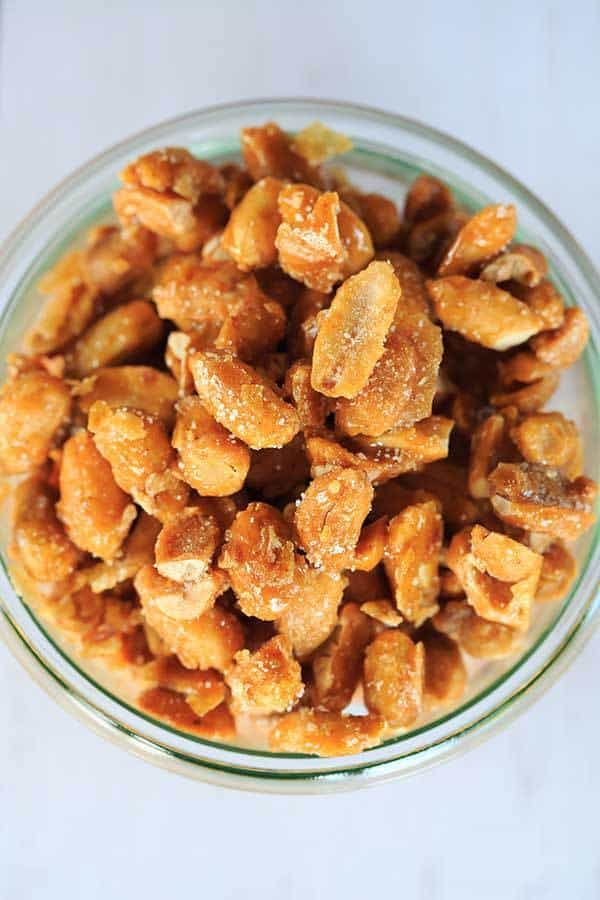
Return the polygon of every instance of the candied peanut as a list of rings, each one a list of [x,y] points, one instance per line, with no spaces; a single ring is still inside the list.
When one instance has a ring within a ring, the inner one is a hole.
[[[521,413],[533,413],[540,409],[556,391],[559,383],[559,374],[555,372],[523,386],[508,391],[492,393],[490,397],[490,402],[497,407],[515,406]]]
[[[314,389],[311,382],[312,374],[311,363],[305,360],[298,360],[287,370],[285,382],[285,390],[287,395],[292,401],[298,413],[301,429],[306,437],[325,432],[325,422],[330,410],[329,400]]]
[[[154,545],[161,527],[160,522],[141,510],[129,535],[122,546],[120,554],[111,560],[100,562],[81,570],[77,573],[82,584],[89,584],[92,590],[98,593],[109,590],[120,584],[134,578],[138,570],[145,566],[150,566],[154,561]]]
[[[420,474],[407,474],[403,480],[406,486],[414,490],[423,490],[438,498],[442,506],[443,517],[449,525],[461,527],[475,521],[479,518],[479,508],[475,502],[468,497],[467,471],[460,466],[446,461],[440,461],[427,465]]]
[[[311,166],[300,153],[296,152],[289,138],[276,123],[270,122],[263,126],[242,128],[241,133],[241,144],[244,161],[251,176],[256,181],[268,176],[297,181],[311,181],[318,180],[318,171]]]
[[[143,353],[152,349],[160,342],[163,336],[163,326],[151,303],[141,300],[134,300],[115,309],[105,315],[96,322],[77,340],[68,357],[69,372],[75,377],[81,378],[104,366],[116,365],[139,356]]]
[[[349,203],[365,224],[371,236],[374,246],[379,249],[390,244],[399,232],[401,224],[397,206],[392,200],[378,193],[360,193],[355,196],[353,203]]]
[[[414,180],[406,196],[404,211],[404,219],[411,224],[428,219],[440,213],[444,213],[453,207],[453,199],[450,190],[442,181],[430,175],[424,174]]]
[[[275,352],[270,352],[259,357],[254,364],[254,368],[263,376],[279,386],[284,380],[288,363],[287,354]]]
[[[167,147],[141,156],[123,170],[121,174],[121,179],[125,185],[134,187],[139,186],[158,192],[171,191],[195,204],[204,193],[219,193],[223,187],[223,179],[218,169],[206,161],[195,158],[187,149]]]
[[[188,702],[198,716],[204,715],[224,701],[226,694],[226,689],[223,677],[220,673],[213,669],[202,670],[198,669],[194,670],[187,669],[181,665],[176,656],[168,655],[155,660],[144,669],[144,678],[149,681],[154,682],[160,687],[169,689],[185,695]]]
[[[514,382],[521,382],[527,384],[534,382],[553,374],[553,368],[540,360],[530,350],[525,350],[517,353],[506,360],[501,359],[498,363],[498,373],[502,384],[506,385],[510,385]]]
[[[466,593],[468,601],[481,617],[524,631],[529,625],[531,608],[541,571],[542,557],[522,544],[506,536],[476,525],[459,533],[453,537],[446,556],[446,565],[456,574]]]
[[[483,280],[498,283],[514,281],[529,288],[537,287],[547,274],[548,268],[547,260],[542,252],[533,247],[523,244],[516,244],[508,250],[502,253],[484,267],[480,275]],[[525,300],[525,297],[519,298]]]
[[[466,669],[462,659],[459,647],[451,638],[444,634],[429,630],[422,638],[425,654],[424,701],[425,707],[430,709],[458,702],[465,691],[467,676]]]
[[[366,450],[381,447],[404,451],[413,454],[418,463],[428,463],[438,460],[445,459],[448,455],[450,434],[454,425],[453,420],[440,416],[431,416],[415,423],[414,425],[394,428],[374,438],[367,438],[363,435],[358,435],[354,438],[354,442]]]
[[[207,351],[195,355],[189,362],[197,392],[209,412],[216,420],[253,449],[282,446],[290,442],[299,429],[299,420],[295,409],[283,401],[266,379],[250,367],[225,351]]]
[[[55,494],[39,474],[21,482],[16,489],[14,502],[12,543],[11,552],[20,562],[28,574],[41,582],[57,582],[66,579],[76,568],[79,558],[78,551],[65,532],[55,512]]]
[[[150,566],[147,570],[140,570],[139,580],[136,584],[139,593],[149,596],[153,607],[159,613],[174,621],[186,621],[195,620],[214,606],[216,599],[228,589],[229,581],[225,573],[215,568],[210,568],[201,573],[197,572],[192,580],[181,583],[165,577],[158,573],[155,568]]]
[[[489,621],[479,616],[465,600],[449,600],[432,619],[433,624],[437,630],[456,640],[464,651],[474,658],[489,659],[499,659],[512,654],[518,647],[522,633],[514,628],[493,621]]]
[[[401,288],[401,299],[397,307],[396,318],[401,320],[408,314],[417,314],[422,313],[429,316],[430,310],[428,295],[425,286],[425,279],[418,266],[412,259],[395,251],[378,251],[375,256],[376,260],[388,261],[392,266]]]
[[[348,468],[336,468],[314,479],[301,500],[296,511],[294,522],[300,545],[305,551],[310,562],[316,566],[339,571],[349,566],[352,562],[363,522],[369,512],[373,493],[373,489],[365,473]]]
[[[59,351],[85,330],[94,318],[98,305],[98,290],[87,282],[83,262],[83,253],[76,251],[63,256],[52,269],[43,276],[38,285],[39,292],[48,298],[43,304],[34,324],[25,337],[25,347],[32,353],[49,353]]]
[[[407,251],[410,258],[423,267],[434,272],[437,268],[437,264],[462,228],[468,220],[468,216],[464,212],[454,209],[450,209],[417,222],[410,226],[407,239]]]
[[[275,239],[281,218],[278,207],[278,196],[285,184],[280,180],[269,176],[260,180],[249,189],[239,203],[232,211],[229,221],[222,235],[222,245],[227,254],[234,260],[240,270],[246,271],[271,265],[277,260],[277,250],[275,246]]]
[[[370,524],[363,527],[355,548],[350,568],[354,570],[370,571],[382,561],[387,540],[388,521],[387,516],[382,516]]]
[[[239,303],[232,307],[214,342],[215,348],[229,351],[248,362],[253,362],[275,348],[285,333],[286,319],[284,311],[279,303],[268,299],[257,292],[249,295],[245,303]]]
[[[244,642],[242,627],[234,614],[214,605],[197,617],[190,619],[177,619],[165,614],[158,604],[169,588],[163,584],[166,580],[161,577],[151,565],[141,569],[135,579],[134,583],[140,599],[145,620],[153,628],[186,668],[216,669],[221,672],[226,670],[237,651],[243,648]]]
[[[246,192],[252,185],[253,181],[248,172],[236,163],[226,163],[218,167],[224,182],[224,191],[223,195],[226,206],[229,210],[233,210],[243,197]]]
[[[210,335],[210,328],[208,331],[196,330],[190,333],[186,333],[179,331],[172,331],[168,336],[165,354],[165,362],[177,383],[179,396],[184,396],[194,392],[193,380],[189,366],[189,360],[197,351],[206,349],[214,345],[214,335]]]
[[[395,629],[380,632],[366,649],[364,664],[364,695],[367,708],[373,713],[381,714],[389,725],[407,727],[415,721],[422,710],[424,681],[424,649],[421,643],[414,644],[412,640],[401,631]]]
[[[375,569],[368,571],[352,570],[345,573],[348,581],[344,595],[344,601],[353,601],[359,603],[390,597],[390,587],[384,572],[383,565],[379,565]]]
[[[182,583],[198,581],[206,573],[221,540],[221,529],[215,517],[198,508],[191,507],[164,525],[158,537],[155,548],[156,567],[159,573],[165,578]]]
[[[381,484],[394,478],[401,474],[412,471],[418,467],[418,461],[413,454],[398,450],[387,450],[386,448],[370,447],[367,453],[359,448],[354,452],[334,441],[318,437],[310,437],[306,443],[306,451],[311,464],[311,473],[313,478],[324,474],[334,467],[357,469],[363,470],[372,484]]]
[[[374,256],[372,240],[366,226],[347,205],[340,200],[336,192],[321,193],[307,184],[292,184],[283,188],[279,195],[278,205],[282,221],[278,229],[275,243],[279,254],[279,263],[282,269],[293,278],[316,290],[326,292],[330,291],[334,284],[364,268]]]
[[[383,354],[374,367],[364,387],[351,399],[339,399],[336,405],[336,426],[348,435],[364,435],[378,437],[400,426],[411,426],[417,421],[431,415],[437,375],[442,355],[442,339],[440,329],[431,323],[428,318],[421,314],[407,316],[393,324],[388,333]]]
[[[572,554],[560,542],[554,542],[543,554],[542,568],[535,598],[536,602],[552,602],[564,599],[568,594],[573,584],[577,574],[577,564]]]
[[[439,265],[438,272],[440,276],[447,276],[467,274],[480,264],[502,251],[511,240],[516,228],[516,211],[513,205],[496,204],[487,206],[475,213],[461,229]]]
[[[314,569],[302,561],[297,567],[298,592],[276,622],[277,630],[288,637],[292,644],[294,652],[299,659],[303,660],[315,651],[329,636],[337,624],[337,613],[346,584],[346,579],[338,573]]]
[[[489,474],[496,466],[503,455],[505,459],[515,457],[509,448],[506,432],[507,424],[505,416],[500,414],[496,414],[488,417],[476,427],[472,434],[468,473],[468,487],[470,495],[476,499],[487,498],[490,494],[488,479]]]
[[[563,324],[565,312],[563,298],[554,286],[549,280],[543,280],[537,285],[530,287],[513,282],[509,285],[511,293],[527,304],[544,321],[544,327],[548,329],[557,329]]]
[[[505,522],[513,526],[546,534],[569,541],[575,539],[592,525],[595,520],[594,505],[598,487],[592,480],[582,476],[569,482],[557,469],[528,463],[514,464],[502,463],[490,474],[491,500],[495,513]]]
[[[60,467],[60,500],[57,506],[57,513],[64,525],[70,538],[77,547],[105,560],[112,560],[120,548],[137,514],[137,510],[128,496],[116,483],[110,465],[99,452],[89,431],[81,431],[64,443]]]
[[[313,388],[327,396],[353,398],[367,384],[377,362],[384,352],[385,340],[394,316],[400,295],[400,287],[390,264],[382,262],[373,262],[362,272],[347,279],[337,292],[329,309],[321,313],[313,354],[312,381]]]
[[[86,416],[96,401],[104,401],[113,409],[126,407],[139,410],[160,419],[167,429],[172,426],[175,415],[175,404],[177,397],[177,383],[170,376],[151,367],[141,366],[117,366],[99,370],[86,378],[73,390],[79,408]]]
[[[204,327],[207,337],[215,338],[233,308],[252,302],[251,297],[261,293],[253,275],[240,272],[233,262],[216,262],[204,260],[195,255],[181,255],[173,254],[163,265],[158,275],[153,291],[153,298],[161,318],[170,319],[184,332]]]
[[[226,673],[226,681],[232,696],[232,710],[252,715],[265,715],[284,712],[292,708],[304,691],[300,666],[293,657],[291,645],[286,637],[280,635],[272,638],[253,653],[246,649],[240,651],[235,655],[233,663]]]
[[[247,447],[234,437],[210,415],[198,397],[190,396],[181,400],[177,407],[177,417],[171,445],[178,451],[178,471],[182,479],[203,496],[227,496],[235,493],[242,488],[250,466],[250,454]]]
[[[526,417],[511,429],[510,434],[511,439],[517,446],[526,461],[551,466],[561,467],[568,464],[578,450],[579,434],[575,423],[567,419],[560,413],[540,413]]]
[[[312,356],[314,344],[317,332],[319,312],[327,308],[331,301],[332,295],[304,288],[292,310],[290,318],[288,342],[292,358],[308,358]]]
[[[396,627],[404,621],[402,617],[393,603],[387,599],[376,599],[362,603],[360,607],[361,612],[378,622],[388,627]]]
[[[269,499],[291,493],[301,485],[305,484],[310,479],[310,469],[302,437],[298,434],[291,442],[280,448],[268,448],[252,452],[251,464],[246,481],[248,487],[255,491],[260,491],[265,498]]]
[[[336,132],[319,122],[315,121],[298,132],[291,143],[291,149],[313,166],[318,165],[337,155],[348,152],[353,148],[352,141],[344,135]]]
[[[544,328],[543,319],[525,304],[493,284],[460,276],[450,276],[428,281],[427,287],[437,315],[447,329],[458,332],[469,340],[495,350],[506,350],[523,342]]]
[[[438,608],[436,600],[439,592],[439,580],[438,571],[443,533],[443,523],[438,504],[434,501],[425,501],[408,507],[391,519],[388,530],[388,540],[384,558],[384,566],[393,591],[397,607],[402,614],[417,626],[431,616]]]
[[[101,226],[91,231],[87,239],[87,247],[83,255],[82,264],[87,282],[93,287],[106,294],[113,294],[141,275],[152,266],[156,255],[156,236],[147,229],[135,226],[125,230],[112,226]]]
[[[299,562],[291,537],[291,529],[278,510],[264,503],[250,503],[246,509],[238,513],[229,530],[218,564],[229,573],[231,583],[241,609],[247,615],[270,621],[278,618],[292,599],[298,597],[300,588],[298,570]]]
[[[139,698],[140,707],[147,712],[171,723],[175,726],[210,739],[229,740],[235,736],[235,723],[225,704],[221,703],[206,713],[202,712],[205,707],[204,696],[192,694],[186,695],[170,689],[158,686],[144,691]]]
[[[570,308],[565,310],[563,323],[558,329],[540,334],[531,341],[531,346],[536,356],[543,362],[553,367],[563,369],[572,365],[584,351],[589,335],[589,325],[586,314],[580,308]]]
[[[464,591],[460,582],[455,573],[448,569],[445,569],[440,572],[440,596],[447,598],[461,597],[464,595]]]
[[[334,712],[302,708],[282,717],[271,731],[269,738],[270,749],[274,751],[290,753],[303,753],[327,757],[342,756],[358,753],[378,744],[382,737],[385,723],[381,717],[372,715],[344,715]]]
[[[372,636],[372,623],[367,616],[363,614],[356,603],[348,603],[342,608],[336,628],[325,644],[318,650],[312,661],[313,681],[313,702],[316,707],[333,711],[342,711],[350,702],[361,677],[364,651]]]
[[[15,474],[27,472],[43,464],[68,422],[71,405],[71,396],[68,386],[60,379],[39,368],[17,374],[5,383],[0,392],[0,462],[6,473]]]
[[[176,513],[185,506],[189,490],[174,474],[175,454],[162,424],[152,416],[136,411],[122,408],[113,411],[104,401],[98,401],[90,408],[88,426],[94,437],[94,441],[98,450],[111,466],[116,483],[125,491],[147,512],[155,515],[162,520]]]

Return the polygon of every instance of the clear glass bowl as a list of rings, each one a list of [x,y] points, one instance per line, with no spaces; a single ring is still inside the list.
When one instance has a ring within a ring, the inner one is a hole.
[[[401,201],[407,184],[422,170],[439,176],[451,185],[461,204],[471,209],[489,202],[513,202],[518,206],[520,237],[542,248],[550,260],[552,277],[569,303],[577,302],[589,314],[592,336],[584,359],[568,372],[552,405],[568,413],[582,428],[586,450],[586,474],[600,479],[599,430],[599,277],[582,250],[551,212],[517,180],[464,144],[417,122],[369,108],[312,100],[267,100],[220,106],[186,115],[147,130],[102,153],[65,180],[37,205],[9,238],[0,252],[0,361],[18,347],[24,330],[31,322],[41,302],[34,286],[42,273],[94,223],[110,215],[110,194],[117,186],[117,174],[129,159],[162,145],[184,145],[203,158],[220,161],[238,156],[240,127],[274,120],[292,132],[316,119],[351,137],[356,148],[344,161],[357,184],[381,190]],[[325,792],[354,788],[419,771],[471,747],[516,716],[547,688],[577,653],[598,622],[599,528],[587,533],[576,548],[581,572],[570,596],[562,604],[539,606],[523,652],[516,658],[486,663],[474,669],[469,691],[460,707],[358,756],[325,759],[289,754],[276,754],[211,742],[185,734],[135,709],[124,692],[97,670],[69,657],[68,647],[19,599],[6,569],[7,517],[0,521],[0,634],[36,680],[65,707],[99,733],[141,757],[176,772],[229,787],[272,792]]]

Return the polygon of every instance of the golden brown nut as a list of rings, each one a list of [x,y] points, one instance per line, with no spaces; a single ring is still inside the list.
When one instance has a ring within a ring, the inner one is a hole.
[[[479,505],[468,496],[467,470],[461,466],[449,461],[438,461],[425,466],[422,472],[407,474],[403,481],[404,485],[413,490],[424,491],[434,496],[441,502],[443,518],[450,526],[460,528],[479,519],[480,513]]]
[[[498,283],[513,281],[530,288],[536,287],[547,274],[548,266],[547,261],[542,252],[535,248],[524,244],[516,244],[484,266],[480,276],[483,280]]]
[[[176,656],[168,655],[155,660],[144,669],[144,677],[147,681],[154,682],[157,686],[184,694],[187,702],[197,716],[203,716],[224,701],[226,694],[226,689],[223,677],[220,673],[213,669],[202,670],[198,669],[194,670],[187,669],[181,665]]]
[[[43,276],[38,285],[39,292],[47,298],[43,304],[34,324],[25,337],[25,346],[30,353],[49,353],[59,351],[85,330],[94,318],[98,305],[98,290],[87,282],[83,264],[83,253],[76,251],[67,254],[59,260],[53,268]]]
[[[291,399],[298,413],[302,431],[306,437],[325,432],[325,422],[330,410],[329,400],[313,389],[311,381],[312,375],[311,363],[306,360],[298,360],[290,366],[286,373],[285,384],[286,395]]]
[[[113,294],[140,276],[151,267],[155,259],[157,248],[156,236],[146,228],[134,226],[124,230],[111,226],[101,226],[93,229],[87,236],[87,246],[82,258],[82,266],[88,284],[105,294]]]
[[[569,541],[575,539],[595,522],[594,503],[597,492],[597,485],[591,479],[581,476],[569,482],[557,469],[528,463],[514,464],[500,463],[490,475],[491,501],[495,512],[504,521],[511,525]]]
[[[277,232],[276,243],[281,268],[296,280],[315,290],[329,292],[334,284],[364,268],[374,256],[373,245],[367,227],[346,204],[342,202],[336,192],[321,193],[307,184],[292,184],[283,188],[279,195],[279,210],[282,220]]]
[[[309,656],[327,639],[337,624],[337,613],[347,581],[338,573],[314,569],[301,560],[297,564],[296,580],[298,585],[298,591],[276,623],[278,631],[290,639],[295,655],[302,660]]]
[[[41,369],[33,369],[16,374],[5,383],[0,392],[0,462],[7,473],[14,474],[27,472],[43,464],[53,446],[58,440],[68,421],[71,405],[71,396],[68,386],[60,379]]]
[[[41,476],[35,475],[21,482],[15,490],[11,555],[15,556],[30,576],[41,582],[59,582],[71,575],[76,568],[79,558],[78,550],[69,539],[55,512],[55,494]]]
[[[250,464],[250,454],[248,448],[239,441],[210,415],[198,397],[190,396],[181,400],[177,407],[177,417],[171,445],[178,451],[178,464],[177,469],[182,479],[186,482],[202,496],[228,496],[242,489]]]
[[[168,375],[149,366],[117,366],[99,370],[82,381],[76,388],[74,392],[79,409],[87,415],[92,405],[101,399],[113,409],[124,407],[136,409],[156,417],[162,421],[166,428],[171,428],[175,417],[175,404],[177,397],[177,383]]]
[[[340,713],[302,708],[282,717],[270,733],[269,742],[271,750],[279,752],[312,754],[320,756],[343,756],[358,753],[378,744],[382,736],[385,722],[378,716],[341,715]]]
[[[364,664],[364,691],[365,703],[371,712],[381,715],[390,726],[407,727],[415,721],[421,712],[423,701],[424,675],[424,649],[421,643],[414,644],[412,640],[401,631],[395,629],[381,632],[366,649]]]
[[[390,264],[383,262],[373,262],[363,272],[347,279],[337,292],[329,309],[321,313],[313,352],[312,385],[315,390],[332,397],[355,397],[366,384],[377,362],[383,354],[386,337],[396,311],[400,294],[400,287]]]
[[[351,565],[363,522],[369,512],[373,494],[373,488],[364,472],[347,468],[337,468],[314,479],[301,500],[296,511],[294,522],[300,545],[313,565],[339,571]]]
[[[568,594],[573,584],[577,574],[577,564],[572,554],[559,542],[554,542],[543,554],[542,568],[535,598],[536,602],[552,602],[564,599]]]
[[[311,358],[318,327],[318,315],[320,311],[327,308],[331,302],[332,295],[308,289],[303,289],[291,312],[288,332],[288,342],[291,358],[298,359]]]
[[[498,374],[502,385],[511,385],[515,382],[530,384],[553,374],[552,367],[538,359],[532,351],[525,350],[498,361]]]
[[[459,647],[452,639],[444,634],[431,630],[422,637],[425,654],[424,706],[429,709],[456,703],[460,700],[465,690],[467,678],[467,673],[461,655]]]
[[[531,346],[537,358],[551,367],[563,369],[569,367],[579,358],[586,346],[589,335],[589,325],[586,314],[580,308],[570,308],[565,311],[563,324],[553,331],[541,333],[531,341]]]
[[[291,537],[291,529],[278,510],[264,503],[252,503],[244,510],[239,512],[229,530],[218,564],[229,573],[231,584],[243,612],[247,615],[270,621],[278,618],[292,600],[300,595],[299,562]]]
[[[206,513],[200,508],[190,507],[164,525],[158,537],[155,547],[156,568],[163,577],[181,583],[198,581],[206,572],[220,543],[221,529],[215,517]]]
[[[388,531],[388,540],[384,558],[384,566],[393,591],[397,607],[402,614],[417,626],[438,610],[437,599],[439,591],[439,580],[438,571],[443,533],[443,523],[439,506],[436,501],[426,501],[408,507],[390,520]]]
[[[361,677],[364,651],[372,636],[372,623],[368,617],[361,612],[357,604],[348,602],[341,610],[337,626],[328,640],[317,652],[312,661],[313,680],[313,702],[316,707],[333,711],[342,711],[350,702]]]
[[[206,334],[202,330],[189,333],[178,331],[171,331],[168,337],[165,352],[165,364],[172,374],[177,383],[179,396],[184,397],[189,394],[195,393],[192,375],[189,366],[189,360],[197,351],[206,349],[214,345],[214,337]]]
[[[444,213],[453,206],[453,200],[451,192],[443,182],[432,176],[423,174],[413,181],[405,199],[404,216],[407,223],[411,224],[428,219],[440,213]]]
[[[531,609],[540,576],[542,557],[522,544],[506,536],[476,525],[459,533],[453,537],[446,555],[446,564],[457,576],[466,594],[468,601],[480,616],[492,621],[507,625],[518,630],[525,631],[529,625]]]
[[[557,329],[563,324],[565,313],[563,298],[554,286],[549,280],[545,279],[532,288],[512,281],[508,286],[513,294],[528,305],[534,312],[540,316],[544,323],[544,327],[548,329]]]
[[[544,321],[524,303],[505,291],[490,283],[457,275],[427,281],[427,287],[437,315],[445,329],[458,332],[470,341],[495,350],[505,350],[523,343],[544,328]]]
[[[113,560],[100,562],[78,571],[77,576],[82,585],[89,584],[92,590],[98,593],[109,590],[133,578],[140,569],[145,566],[151,566],[154,561],[154,546],[161,528],[160,522],[141,510],[132,529],[125,541],[120,552]]]
[[[225,351],[208,351],[194,355],[190,362],[190,366],[198,394],[211,415],[234,435],[254,449],[283,446],[291,441],[299,429],[300,423],[295,409],[283,401],[272,385],[249,366]]]
[[[560,413],[539,413],[523,418],[520,423],[511,428],[510,435],[512,441],[516,444],[525,460],[529,462],[551,466],[562,467],[567,465],[579,451],[579,434],[575,423],[567,419]]]
[[[297,181],[313,181],[318,179],[318,170],[311,166],[302,155],[293,148],[290,139],[276,123],[270,122],[262,126],[242,128],[241,133],[241,144],[244,161],[248,170],[254,181],[270,176]]]
[[[487,659],[497,659],[505,657],[515,652],[520,643],[522,632],[506,625],[484,619],[464,600],[449,600],[432,619],[435,628],[458,642],[462,650],[474,658]]]
[[[74,544],[83,550],[103,560],[112,560],[120,548],[137,514],[137,510],[129,497],[116,483],[110,465],[99,452],[89,431],[81,431],[69,439],[63,447],[60,469],[60,500],[57,506],[57,512]]]
[[[413,425],[396,427],[376,437],[368,437],[359,434],[354,437],[354,444],[363,448],[367,452],[372,451],[377,448],[384,448],[401,451],[412,454],[417,462],[425,464],[448,457],[450,435],[454,425],[454,421],[445,417],[433,415],[418,421]]]
[[[346,136],[336,132],[316,120],[298,132],[291,142],[291,149],[313,166],[318,165],[337,155],[350,151],[353,146],[351,140]]]
[[[278,195],[285,184],[280,180],[269,176],[260,180],[247,191],[237,206],[233,209],[228,223],[222,235],[222,247],[242,271],[246,271],[271,265],[277,260],[277,250],[275,246],[275,239],[281,220],[278,205]]]
[[[384,598],[380,599],[368,600],[360,605],[360,610],[372,619],[388,627],[394,628],[404,621],[394,604],[389,600]]]
[[[475,428],[471,436],[471,444],[468,473],[468,487],[470,495],[476,499],[488,498],[490,494],[488,479],[489,474],[496,466],[504,452],[510,459],[510,452],[507,448],[506,421],[504,415],[496,414],[488,417]]]
[[[375,259],[388,261],[392,266],[401,288],[401,299],[397,308],[396,319],[402,320],[408,314],[419,314],[430,315],[429,299],[425,285],[425,279],[418,265],[410,258],[394,250],[383,250],[376,253]]]
[[[163,338],[163,326],[151,303],[141,300],[134,300],[115,309],[105,315],[92,325],[76,342],[68,358],[68,370],[74,377],[81,378],[104,366],[116,365],[136,358],[155,347]]]
[[[516,212],[514,206],[497,204],[487,206],[475,213],[461,229],[439,265],[439,276],[449,276],[466,274],[483,262],[501,252],[513,237],[516,227]]]
[[[94,441],[101,454],[110,463],[116,483],[132,497],[147,512],[163,521],[185,507],[189,488],[174,475],[175,452],[161,423],[152,416],[128,409],[112,410],[104,401],[98,401],[90,409],[88,427],[94,436]]]
[[[351,450],[332,440],[318,437],[311,437],[306,442],[306,452],[311,464],[311,473],[314,478],[326,473],[335,467],[357,469],[364,471],[371,483],[375,485],[384,483],[404,473],[413,471],[419,467],[419,460],[412,453],[373,446],[365,450],[357,446],[355,450]]]
[[[294,659],[290,643],[284,636],[279,635],[272,638],[253,653],[246,649],[240,651],[235,655],[233,664],[226,673],[226,681],[231,693],[232,701],[231,706],[234,711],[252,715],[267,715],[285,712],[293,707],[304,691],[300,666]]]
[[[382,561],[387,541],[388,525],[388,517],[384,515],[368,525],[362,528],[359,539],[356,545],[350,569],[354,570],[370,571]]]
[[[435,274],[439,262],[462,228],[468,221],[467,213],[454,209],[449,209],[410,225],[406,242],[407,252],[411,259],[427,270]]]
[[[538,411],[547,402],[557,389],[560,377],[557,371],[522,386],[517,386],[514,390],[492,393],[490,397],[490,403],[499,408],[513,406],[523,413],[532,413]]]
[[[292,493],[307,483],[310,478],[310,466],[306,455],[304,443],[301,435],[297,435],[291,442],[280,448],[268,448],[252,452],[251,464],[246,481],[247,487],[252,490],[261,492],[266,499],[270,499]]]

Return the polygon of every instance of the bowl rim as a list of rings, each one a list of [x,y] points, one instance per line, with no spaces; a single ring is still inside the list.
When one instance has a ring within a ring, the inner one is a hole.
[[[573,259],[596,295],[600,297],[600,277],[583,248],[551,210],[521,182],[486,156],[453,136],[416,120],[374,107],[342,101],[304,97],[269,97],[217,104],[186,112],[135,132],[92,157],[62,179],[31,208],[0,245],[0,268],[14,255],[36,217],[49,213],[65,192],[87,179],[109,159],[139,140],[150,141],[170,128],[183,127],[200,116],[257,111],[270,106],[312,105],[321,109],[355,114],[392,125],[443,145],[492,175],[508,183],[515,194],[522,197],[546,222]],[[466,727],[413,752],[421,760],[420,771],[472,747],[520,714],[549,687],[573,659],[600,622],[598,611],[598,583],[596,583],[574,624],[554,651],[527,680],[496,705]],[[172,748],[149,742],[144,736],[134,733],[113,717],[77,692],[28,640],[6,609],[1,606],[0,629],[9,647],[42,687],[86,724],[134,753],[170,769],[180,771],[182,759]],[[405,771],[396,769],[399,763],[414,754],[408,752],[392,759],[368,762],[334,771],[290,773],[251,772],[192,757],[183,758],[195,771],[184,770],[184,774],[231,786],[232,775],[237,788],[288,791],[291,778],[302,789],[312,794],[315,784],[327,783],[334,789],[360,786],[412,773],[415,767]],[[264,752],[257,754],[265,758],[283,755]],[[128,739],[124,745],[118,732],[125,732]],[[164,753],[166,759],[158,759],[156,751]],[[588,564],[593,554],[593,546],[588,554]]]

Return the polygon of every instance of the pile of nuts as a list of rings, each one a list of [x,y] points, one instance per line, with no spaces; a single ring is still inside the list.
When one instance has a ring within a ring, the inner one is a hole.
[[[459,702],[468,684],[465,658],[496,659],[516,652],[538,604],[566,598],[577,571],[567,545],[593,524],[596,484],[582,474],[582,446],[576,425],[559,412],[540,412],[586,344],[589,326],[581,309],[565,308],[540,251],[515,242],[515,207],[491,204],[470,216],[457,207],[447,186],[425,174],[410,186],[402,216],[390,198],[357,189],[328,159],[351,148],[350,141],[316,122],[292,138],[271,123],[241,131],[243,164],[212,165],[179,148],[153,151],[127,166],[113,201],[119,224],[95,227],[83,248],[71,250],[39,283],[46,299],[0,394],[0,464],[14,484],[12,558],[23,591],[75,645],[75,652],[125,673],[136,684],[140,708],[184,730],[215,740],[234,741],[241,722],[253,721],[275,751],[337,756],[358,752]]]

